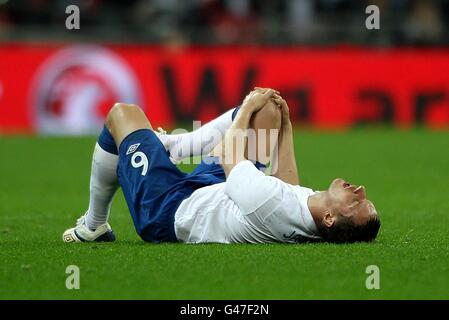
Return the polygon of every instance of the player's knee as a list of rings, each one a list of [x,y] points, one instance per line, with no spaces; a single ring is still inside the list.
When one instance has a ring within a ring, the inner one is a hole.
[[[280,129],[282,120],[282,114],[281,110],[277,105],[272,102],[268,102],[260,111],[258,111],[255,115],[253,122],[253,127],[256,129]]]
[[[112,130],[115,124],[120,122],[121,121],[126,121],[127,117],[128,117],[132,114],[135,114],[136,112],[144,114],[140,107],[134,104],[120,103],[115,103],[111,109],[110,109],[106,118],[106,127],[110,130]]]

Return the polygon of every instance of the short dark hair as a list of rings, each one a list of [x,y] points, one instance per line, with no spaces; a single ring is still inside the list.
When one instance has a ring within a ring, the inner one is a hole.
[[[321,223],[317,224],[318,231],[320,235],[325,242],[336,243],[372,242],[376,237],[381,225],[379,217],[377,215],[370,218],[366,223],[359,225],[354,223],[353,219],[343,216],[339,216],[332,227],[328,227]]]

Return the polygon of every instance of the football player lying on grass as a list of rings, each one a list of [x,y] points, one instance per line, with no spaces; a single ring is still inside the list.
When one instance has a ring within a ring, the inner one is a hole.
[[[381,224],[373,203],[367,200],[365,188],[351,184],[342,179],[334,179],[327,191],[317,192],[299,185],[288,105],[276,90],[256,88],[245,99],[239,108],[233,109],[195,131],[179,135],[168,135],[164,132],[155,132],[145,114],[138,106],[118,103],[111,109],[94,150],[90,186],[90,198],[88,211],[77,222],[76,226],[63,232],[63,241],[71,242],[115,241],[115,235],[107,222],[113,196],[120,184],[137,232],[144,241],[154,242],[221,243],[262,243],[320,241],[339,243],[349,243],[359,241],[371,241],[375,239]],[[201,163],[189,174],[180,171],[175,164],[182,159],[197,155],[203,155]],[[265,175],[266,164],[271,160],[271,175]]]

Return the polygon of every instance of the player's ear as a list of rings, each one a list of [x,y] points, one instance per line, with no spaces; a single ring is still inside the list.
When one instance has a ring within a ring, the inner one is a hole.
[[[336,218],[335,214],[329,211],[326,211],[323,217],[323,224],[327,227],[329,228],[333,226],[335,222]]]

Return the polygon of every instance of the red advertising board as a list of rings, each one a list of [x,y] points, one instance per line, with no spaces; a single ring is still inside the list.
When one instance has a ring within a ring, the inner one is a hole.
[[[344,128],[369,123],[382,123],[405,127],[420,125],[449,128],[449,50],[390,49],[386,50],[347,48],[314,49],[294,48],[208,47],[175,49],[149,46],[119,46],[4,44],[0,47],[0,133],[37,132],[48,134],[79,134],[95,132],[101,124],[108,109],[116,100],[142,105],[154,126],[171,126],[178,122],[197,120],[205,121],[238,104],[253,86],[275,87],[285,96],[290,106],[293,120],[299,124],[322,128]]]

